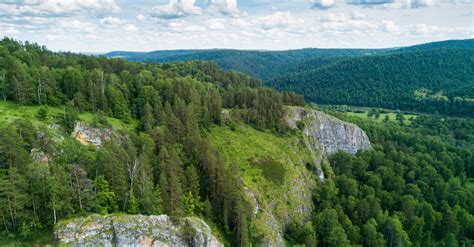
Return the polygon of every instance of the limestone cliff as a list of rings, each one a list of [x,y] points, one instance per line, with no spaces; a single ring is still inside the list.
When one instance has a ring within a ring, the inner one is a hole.
[[[208,225],[203,221],[198,218],[191,217],[180,219],[172,219],[166,215],[154,216],[132,215],[92,215],[90,216],[77,218],[60,222],[55,226],[55,235],[60,244],[64,244],[76,246],[182,246],[211,247],[219,247],[223,246],[213,235]]]
[[[360,150],[368,150],[372,149],[370,141],[365,132],[356,125],[342,121],[325,113],[309,109],[298,107],[291,107],[288,111],[287,122],[291,128],[298,128],[298,123],[302,122],[304,135],[308,139],[311,150],[320,150],[326,154],[331,154],[341,150],[351,154],[355,154]]]
[[[344,151],[354,155],[360,150],[371,150],[372,148],[370,141],[366,133],[356,125],[340,120],[325,113],[310,109],[299,107],[288,107],[287,112],[286,120],[289,126],[294,129],[298,128],[302,128],[304,142],[311,153],[316,167],[319,179],[324,182],[324,174],[321,168],[320,164],[323,156],[332,154],[338,151]]]

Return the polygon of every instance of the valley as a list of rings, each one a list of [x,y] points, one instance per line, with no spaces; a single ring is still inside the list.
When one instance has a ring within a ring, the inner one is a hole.
[[[471,98],[470,52],[460,49],[433,51],[431,47],[446,46],[446,42],[428,45],[426,53],[418,53],[427,69],[440,61],[428,64],[433,55],[451,59],[459,68],[449,66],[438,74],[458,83],[434,83],[449,99],[440,112],[430,112],[440,105],[426,108],[419,102],[380,98],[381,104],[363,102],[364,96],[340,97],[339,85],[327,85],[331,92],[317,92],[333,99],[346,99],[337,105],[318,104],[308,100],[308,96],[266,87],[267,83],[241,72],[223,69],[211,61],[178,61],[159,63],[128,61],[124,59],[53,52],[41,46],[5,38],[0,43],[0,93],[5,96],[0,108],[0,245],[112,245],[283,246],[390,246],[471,245],[474,233],[473,198],[474,156],[474,124],[468,104],[460,103],[453,108],[451,97]],[[289,52],[296,57],[323,54],[331,57],[320,68],[303,73],[313,74],[343,66],[341,73],[355,85],[358,78],[348,74],[357,71],[364,78],[373,75],[370,71],[354,69],[357,63],[370,61],[383,72],[390,63],[403,64],[398,56],[404,57],[409,67],[415,67],[413,54],[389,49],[381,51],[351,50],[306,50]],[[400,81],[395,89],[403,91],[414,85]],[[194,51],[181,51],[183,56],[197,56]],[[285,52],[277,52],[273,55],[287,60]],[[453,42],[470,46],[472,40]],[[301,84],[296,91],[310,92]],[[449,57],[453,54],[468,54],[460,58]],[[424,72],[420,69],[418,82],[423,80]],[[340,89],[349,90],[349,85],[341,84]]]

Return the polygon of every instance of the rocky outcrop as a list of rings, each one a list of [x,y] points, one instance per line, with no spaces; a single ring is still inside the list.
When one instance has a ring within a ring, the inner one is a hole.
[[[298,128],[302,129],[304,142],[313,157],[313,161],[315,165],[317,175],[322,183],[325,179],[325,175],[321,167],[321,163],[323,156],[332,154],[338,151],[344,151],[354,155],[360,150],[371,150],[372,148],[369,138],[364,131],[355,125],[338,119],[325,113],[301,107],[288,107],[286,119],[289,126],[294,129]]]
[[[154,216],[132,215],[93,215],[86,217],[82,217],[60,222],[55,227],[55,235],[60,244],[64,244],[76,246],[178,246],[213,247],[219,247],[223,246],[213,235],[208,225],[199,218],[191,217],[173,220],[166,215]]]
[[[365,132],[356,125],[342,121],[330,115],[317,111],[300,107],[292,107],[288,109],[287,122],[291,128],[297,128],[300,122],[303,124],[303,130],[305,138],[308,142],[309,148],[314,151],[319,150],[324,154],[331,154],[341,150],[351,154],[355,154],[360,150],[369,150],[373,148]]]
[[[72,136],[84,145],[93,145],[96,147],[100,148],[104,142],[110,140],[112,136],[113,132],[110,128],[93,127],[83,122],[77,122],[73,131]]]

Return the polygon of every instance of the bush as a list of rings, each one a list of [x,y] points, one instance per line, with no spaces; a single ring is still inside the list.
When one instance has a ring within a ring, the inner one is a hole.
[[[47,119],[49,115],[49,111],[47,107],[45,106],[43,106],[38,109],[36,117],[40,120],[43,121],[47,120]]]
[[[255,160],[255,159],[250,162],[257,167],[262,170],[262,173],[265,178],[270,181],[278,185],[283,185],[285,182],[286,173],[286,169],[283,164],[279,162],[274,160],[271,156],[266,156],[262,158],[257,160]]]

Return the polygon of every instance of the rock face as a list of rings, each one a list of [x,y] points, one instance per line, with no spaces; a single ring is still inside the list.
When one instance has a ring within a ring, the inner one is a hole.
[[[108,128],[93,127],[88,125],[85,123],[81,122],[77,122],[73,131],[72,136],[75,138],[84,145],[93,145],[98,148],[101,147],[103,142],[109,140],[112,136],[112,130]]]
[[[224,247],[213,235],[209,227],[205,222],[198,218],[192,217],[174,220],[166,215],[154,216],[132,215],[92,215],[87,217],[82,217],[71,220],[60,222],[55,226],[55,235],[61,244],[77,246],[178,246],[213,247]]]
[[[325,176],[321,167],[321,161],[323,156],[332,154],[338,151],[344,151],[354,155],[360,150],[371,150],[372,148],[369,138],[364,131],[357,126],[353,124],[345,122],[327,114],[317,111],[300,107],[288,107],[286,119],[289,126],[294,129],[301,127],[303,128],[303,138],[306,146],[311,153],[316,167],[316,171],[320,181],[325,182]]]
[[[291,128],[297,128],[299,123],[302,122],[304,127],[303,131],[311,150],[321,150],[322,153],[327,154],[331,154],[341,150],[351,154],[355,154],[360,150],[368,150],[372,149],[370,141],[365,132],[356,125],[342,121],[334,117],[324,113],[299,107],[293,107],[288,110],[287,122]]]

